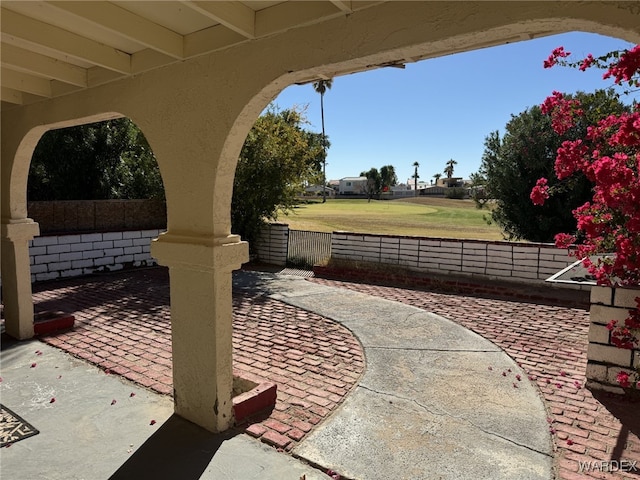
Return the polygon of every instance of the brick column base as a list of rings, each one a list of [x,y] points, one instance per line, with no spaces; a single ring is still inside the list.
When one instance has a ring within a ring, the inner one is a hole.
[[[587,382],[586,386],[591,389],[608,391],[614,393],[625,393],[616,380],[618,373],[623,370],[630,371],[640,364],[640,350],[632,350],[619,348],[611,343],[611,333],[605,326],[612,320],[618,320],[619,324],[623,324],[628,315],[630,310],[636,307],[635,297],[640,296],[640,288],[615,288],[599,286],[594,286],[591,292],[590,324],[588,337],[589,343],[587,353],[587,368],[586,372]]]

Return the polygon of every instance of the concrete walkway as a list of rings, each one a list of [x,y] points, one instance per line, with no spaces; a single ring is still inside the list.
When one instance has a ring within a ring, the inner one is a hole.
[[[323,479],[327,468],[353,479],[451,479],[552,478],[552,455],[545,410],[534,388],[514,362],[492,343],[441,317],[410,306],[342,289],[318,285],[299,278],[244,271],[236,276],[234,288],[284,302],[335,320],[353,331],[363,345],[367,363],[363,377],[342,405],[292,449],[295,459],[243,434],[213,435],[172,415],[171,400],[102,371],[38,341],[2,346],[1,401],[39,429],[40,434],[0,450],[2,475],[15,479],[149,478],[230,479]],[[317,470],[305,462],[322,467]]]
[[[405,478],[410,479],[548,479],[552,477],[552,450],[544,406],[535,389],[521,370],[506,354],[489,341],[446,319],[416,308],[354,292],[310,283],[298,278],[253,273],[244,275],[237,287],[260,288],[272,298],[309,310],[338,322],[350,329],[362,343],[367,363],[364,375],[354,391],[329,419],[292,450],[294,454],[315,464],[330,468],[350,478],[367,479]]]

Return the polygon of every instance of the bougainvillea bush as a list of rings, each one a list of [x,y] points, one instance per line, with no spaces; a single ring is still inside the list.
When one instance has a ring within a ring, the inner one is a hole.
[[[609,116],[589,127],[585,137],[563,142],[557,153],[554,171],[560,181],[581,172],[593,183],[593,199],[573,211],[577,223],[577,233],[562,233],[555,236],[556,246],[570,248],[572,254],[582,261],[600,286],[640,286],[640,104],[635,102],[630,112]],[[567,60],[570,54],[562,47],[556,48],[544,63],[546,69],[558,64],[586,70],[593,67],[605,69],[603,80],[609,79],[632,90],[640,89],[640,44],[631,49],[594,58],[591,54],[576,63]],[[579,100],[567,98],[560,92],[553,92],[541,106],[542,112],[551,116],[553,129],[559,134],[565,133],[576,125],[584,116]],[[621,348],[640,348],[640,296],[636,300],[637,308],[629,312],[629,316],[622,325],[614,320],[609,323],[612,343]],[[529,196],[534,203],[541,206],[553,193],[546,178],[540,178]],[[623,372],[618,375],[618,381],[622,387],[640,388],[640,366],[637,372]]]

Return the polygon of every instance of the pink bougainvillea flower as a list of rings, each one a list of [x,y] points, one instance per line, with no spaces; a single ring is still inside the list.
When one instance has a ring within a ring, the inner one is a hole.
[[[560,375],[564,377],[566,377],[567,373],[564,371],[560,371]]]
[[[35,368],[37,365],[35,362],[31,364],[30,368]]]
[[[35,354],[39,356],[43,354],[42,353],[40,350],[36,350],[35,353]]]
[[[513,388],[519,388],[517,384],[515,383],[512,384]]]
[[[154,425],[156,424],[156,420],[151,420],[150,423],[150,425]]]
[[[624,371],[620,371],[617,375],[616,379],[620,386],[624,388],[627,388],[631,386],[631,384],[628,373]]]
[[[55,397],[52,397],[49,402],[50,403],[55,403],[56,401]]]
[[[586,69],[591,67],[591,66],[594,62],[594,58],[592,54],[588,54],[583,60],[579,68],[580,71],[585,71]]]
[[[570,52],[565,52],[563,45],[554,49],[548,59],[543,62],[543,68],[550,68],[557,64],[559,59],[568,57],[570,54]]]
[[[519,374],[517,374],[515,378],[519,381],[521,381],[521,375]]]
[[[574,385],[577,389],[581,389],[582,388],[582,384],[580,382],[576,381],[574,381]]]
[[[131,392],[130,395],[130,397],[134,397],[136,394],[133,392]]]
[[[501,373],[503,374],[501,375],[506,377],[507,375],[506,371],[504,371]]]
[[[567,439],[566,441],[567,445],[573,445],[574,443],[571,439]]]
[[[117,403],[116,399],[114,399],[111,401],[111,405],[115,405]]]
[[[108,375],[111,374],[111,370],[110,369],[106,369],[105,368],[104,373]]]
[[[555,384],[558,389],[562,389],[562,385],[559,383],[557,383]]]
[[[537,181],[530,194],[530,198],[534,205],[544,205],[545,201],[549,198],[549,188],[547,184],[548,182],[546,178],[541,178],[537,180]]]

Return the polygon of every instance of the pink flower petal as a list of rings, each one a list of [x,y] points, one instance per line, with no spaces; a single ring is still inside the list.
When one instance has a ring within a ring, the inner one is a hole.
[[[566,445],[573,445],[574,443],[571,439],[567,439],[566,443],[568,444]]]
[[[51,398],[49,403],[55,403],[56,401],[55,397]]]
[[[150,425],[155,425],[156,423],[156,421],[155,420],[151,420],[150,423]]]
[[[131,392],[130,395],[130,397],[134,397],[136,394],[133,392]]]
[[[115,405],[117,403],[116,399],[114,399],[111,401],[111,405]]]
[[[35,362],[31,364],[31,368],[35,368],[37,365]]]

